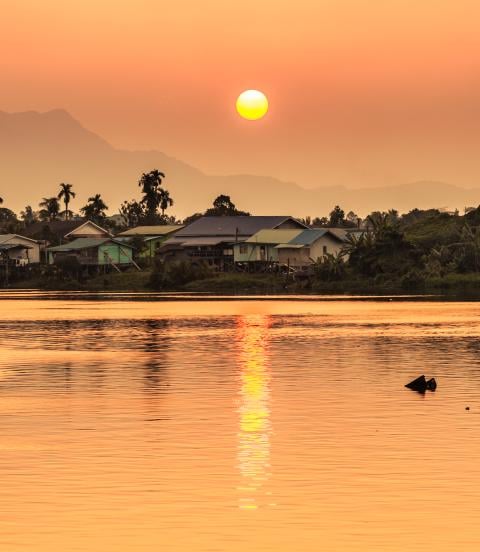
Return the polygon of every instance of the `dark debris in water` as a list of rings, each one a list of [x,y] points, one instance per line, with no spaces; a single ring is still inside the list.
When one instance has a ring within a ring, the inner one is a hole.
[[[425,375],[421,375],[421,376],[413,380],[404,386],[410,389],[423,394],[428,390],[431,391],[435,391],[437,387],[437,383],[434,377],[428,380],[426,379]]]

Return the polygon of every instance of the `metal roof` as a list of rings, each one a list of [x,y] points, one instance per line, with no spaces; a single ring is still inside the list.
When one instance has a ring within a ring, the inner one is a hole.
[[[92,221],[88,220],[87,220],[81,224],[77,227],[76,227],[66,234],[65,233],[64,237],[67,238],[71,235],[76,233],[80,231],[83,227],[88,226],[92,226],[102,234],[103,234],[107,236],[112,236],[112,234],[107,230],[101,227],[97,224]]]
[[[299,229],[307,227],[292,217],[288,216],[225,216],[221,217],[209,216],[204,216],[183,228],[175,234],[175,238],[209,236],[227,236],[235,241],[235,236],[250,236],[263,229],[273,229],[279,226],[286,221],[291,221],[298,225]]]
[[[150,226],[139,226],[127,230],[118,234],[118,236],[153,236],[157,237],[172,233],[185,227],[182,225],[154,225]]]
[[[301,229],[262,229],[246,240],[246,243],[273,244],[288,243],[304,231]]]
[[[300,249],[304,247],[305,246],[301,244],[297,244],[288,243],[284,244],[280,244],[276,246],[275,245],[275,249]]]
[[[33,243],[38,243],[34,240],[28,237],[16,234],[0,234],[0,243],[10,242],[10,241],[15,239],[18,238],[29,241]]]
[[[317,229],[307,229],[301,232],[294,238],[289,242],[291,244],[310,245],[323,236],[328,235],[335,240],[343,242],[344,240],[336,234],[332,232],[327,228],[319,228]]]
[[[48,248],[48,251],[59,252],[65,252],[86,249],[94,247],[98,247],[103,244],[109,242],[114,243],[123,247],[133,249],[133,247],[125,243],[116,240],[111,238],[78,238],[70,243]]]

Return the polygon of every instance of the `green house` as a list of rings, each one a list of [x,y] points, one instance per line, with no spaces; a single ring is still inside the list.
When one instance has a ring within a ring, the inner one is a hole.
[[[171,237],[178,231],[184,227],[181,225],[155,225],[151,226],[139,226],[127,230],[117,235],[115,239],[124,243],[132,243],[135,238],[140,238],[143,242],[143,247],[137,253],[137,258],[150,259],[154,258],[164,241]]]
[[[49,264],[55,264],[67,257],[72,258],[76,258],[80,265],[85,266],[106,266],[108,265],[116,267],[129,265],[133,264],[133,247],[128,244],[118,241],[112,238],[79,238],[69,243],[54,247],[48,248],[47,252]]]
[[[261,230],[242,242],[234,244],[234,263],[271,262],[278,262],[278,250],[276,246],[283,243],[287,243],[303,232],[303,229],[300,228],[296,229],[267,229]]]

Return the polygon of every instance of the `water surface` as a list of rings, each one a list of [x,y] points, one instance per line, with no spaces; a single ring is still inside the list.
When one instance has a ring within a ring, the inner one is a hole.
[[[138,301],[129,294],[95,296],[0,292],[0,550],[45,552],[90,551],[313,551],[478,551],[480,546],[480,341],[480,304],[343,298],[324,300],[313,298],[217,300],[143,295]],[[438,391],[421,396],[402,386],[421,373],[438,378]]]

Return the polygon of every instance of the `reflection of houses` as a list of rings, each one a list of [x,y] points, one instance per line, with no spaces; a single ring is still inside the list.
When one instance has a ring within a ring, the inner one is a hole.
[[[69,243],[47,249],[49,264],[60,264],[67,260],[75,262],[84,267],[93,266],[93,267],[112,266],[119,271],[119,267],[129,266],[133,264],[133,248],[128,244],[123,243],[111,238],[78,238]]]
[[[202,260],[211,265],[221,268],[234,264],[234,246],[240,242],[244,242],[260,230],[265,229],[303,229],[307,227],[292,217],[286,216],[225,216],[223,217],[203,217],[178,231],[173,237],[166,240],[161,248],[160,253],[165,260],[186,260],[197,261]]]
[[[320,228],[318,229],[308,229],[301,232],[287,243],[281,243],[277,245],[278,257],[278,262],[293,268],[301,269],[306,268],[314,262],[329,254],[335,255],[339,253],[343,247],[344,241],[338,234],[326,228]]]
[[[138,226],[125,231],[116,236],[117,240],[127,243],[131,243],[134,239],[139,238],[144,241],[144,246],[142,250],[138,252],[138,257],[152,259],[156,254],[164,241],[171,237],[184,226],[179,225],[156,225],[152,226]]]
[[[0,234],[0,256],[3,261],[8,257],[10,264],[19,265],[23,265],[40,262],[40,244],[36,241],[27,237],[15,234]]]

